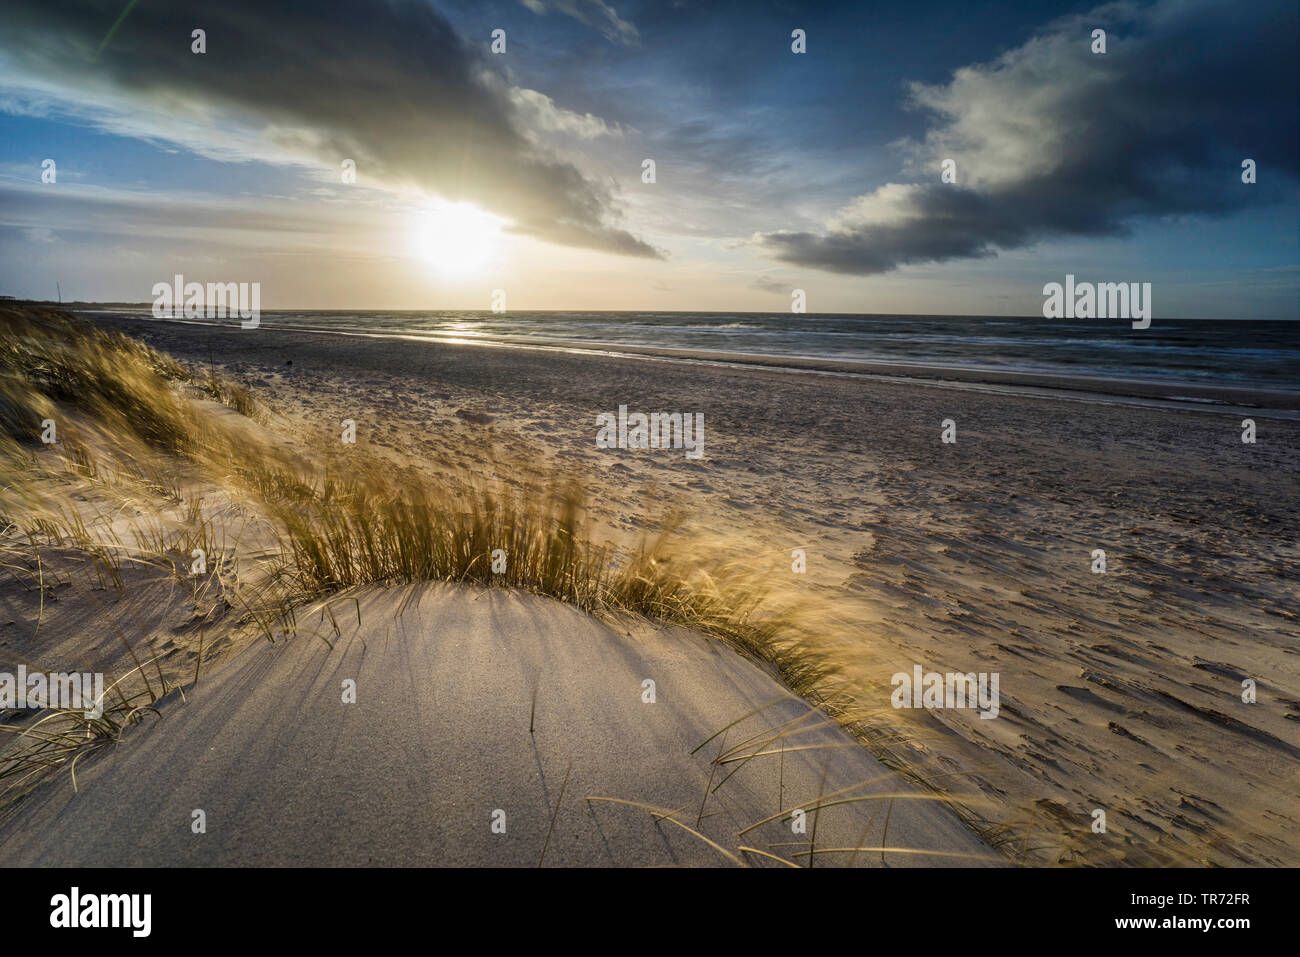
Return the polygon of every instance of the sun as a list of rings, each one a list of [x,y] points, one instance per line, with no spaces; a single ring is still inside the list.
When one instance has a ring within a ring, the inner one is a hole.
[[[441,274],[454,277],[472,274],[484,265],[495,251],[500,235],[501,221],[471,204],[440,201],[430,205],[416,217],[412,239],[415,255],[428,262]]]

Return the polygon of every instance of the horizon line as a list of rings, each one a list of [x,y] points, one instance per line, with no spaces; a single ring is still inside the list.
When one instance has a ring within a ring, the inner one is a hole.
[[[258,310],[263,314],[283,312],[344,313],[385,312],[396,313],[468,312],[495,315],[508,315],[512,313],[634,314],[654,313],[681,315],[740,315],[767,316],[788,315],[780,310],[721,310],[643,309],[595,309],[535,308],[511,309],[496,314],[490,309],[455,307],[390,308],[382,307],[269,307]],[[829,316],[856,318],[912,318],[916,319],[977,318],[1022,319],[1037,321],[1077,322],[1105,322],[1109,319],[1069,319],[1049,320],[1042,316],[994,313],[883,313],[823,311],[790,314],[810,317]],[[35,300],[0,295],[0,302],[67,308],[74,306],[131,307],[152,308],[153,302],[75,300],[64,302],[49,300]],[[1300,315],[1293,317],[1210,317],[1170,316],[1152,317],[1161,321],[1224,322],[1300,322]]]

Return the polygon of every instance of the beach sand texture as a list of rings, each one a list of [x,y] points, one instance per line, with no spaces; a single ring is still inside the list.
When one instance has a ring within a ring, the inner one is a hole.
[[[1300,425],[1262,418],[1254,446],[1241,443],[1238,418],[1222,415],[926,384],[606,356],[419,343],[262,329],[253,333],[120,318],[102,319],[179,357],[207,363],[248,383],[279,415],[276,427],[306,450],[323,439],[337,441],[338,422],[357,421],[356,454],[389,462],[395,474],[446,459],[472,472],[525,450],[541,467],[576,475],[601,520],[631,541],[668,505],[702,546],[767,556],[785,573],[781,585],[833,604],[850,630],[827,635],[827,652],[866,703],[906,730],[891,758],[978,808],[985,839],[1017,835],[1005,859],[1030,862],[1290,864],[1295,816],[1297,526],[1294,482]],[[382,687],[399,684],[403,660],[440,676],[417,699],[369,714],[389,723],[404,757],[392,761],[403,807],[429,807],[416,845],[452,855],[447,862],[535,863],[537,822],[554,811],[559,782],[573,760],[570,789],[677,808],[711,773],[707,748],[692,759],[683,752],[757,704],[771,679],[727,652],[655,632],[648,646],[627,641],[570,609],[530,608],[531,598],[437,595],[455,625],[395,616],[394,634],[456,634],[466,658],[448,658],[448,648],[381,637],[327,653],[310,639],[222,660],[190,702],[141,735],[141,742],[86,769],[86,786],[125,801],[133,775],[113,773],[114,763],[154,777],[158,790],[140,807],[146,820],[203,806],[185,790],[223,776],[249,774],[289,740],[285,810],[259,812],[292,833],[288,808],[306,807],[305,759],[340,727],[340,746],[364,748],[362,693],[352,718],[327,710],[324,694],[300,725],[267,694],[303,699],[352,667]],[[552,863],[631,862],[592,842],[600,827],[618,828],[629,851],[655,851],[655,861],[706,863],[719,853],[684,831],[666,843],[647,815],[620,817],[579,801],[556,818]],[[704,411],[707,454],[698,462],[675,451],[607,453],[594,447],[595,415],[626,405],[644,411]],[[990,721],[971,710],[891,711],[889,677],[919,664],[926,670],[1000,673],[1001,713]],[[770,757],[758,758],[718,793],[717,816],[702,820],[727,827],[771,804]],[[25,813],[63,822],[52,834],[109,835],[103,812],[50,786]],[[475,744],[458,752],[469,777],[456,782],[470,809],[441,816],[436,795],[397,767],[406,759],[444,782],[455,778],[451,756],[431,741]],[[969,851],[941,804],[905,802],[921,809],[906,834],[914,847]],[[492,842],[483,803],[507,792],[526,811],[512,858]],[[213,735],[217,753],[187,770],[158,761],[180,734],[169,723]],[[230,852],[231,860],[257,861],[257,851],[217,842],[149,845],[161,856]],[[829,781],[846,783],[870,770],[876,759],[846,749],[837,754]],[[641,705],[643,663],[672,674],[655,705]],[[530,682],[540,668],[546,728],[529,737]],[[340,847],[390,861],[365,837],[338,830]],[[4,620],[31,621],[30,596],[7,594]],[[526,622],[570,617],[574,643]],[[221,752],[220,739],[248,740],[250,773],[239,770],[237,752]],[[860,841],[853,829],[870,801],[853,807],[834,839]],[[659,734],[637,768],[616,757]],[[11,832],[0,837],[13,855],[37,854]],[[747,795],[728,817],[726,790],[743,784]],[[807,551],[807,573],[789,571],[793,549]],[[958,443],[941,444],[945,419],[957,422]],[[1092,573],[1092,550],[1105,549],[1109,568]],[[1241,699],[1243,679],[1258,683],[1256,704]],[[1092,832],[1093,810],[1106,810],[1108,830]],[[806,755],[801,785],[822,772]],[[503,747],[499,774],[486,736]],[[461,694],[455,714],[433,706]],[[467,715],[486,699],[485,724]],[[646,713],[665,724],[636,731]],[[75,854],[77,841],[48,845]],[[625,733],[602,737],[602,721]]]
[[[159,705],[164,717],[127,736],[116,750],[79,766],[77,793],[68,786],[42,789],[0,833],[0,864],[27,866],[374,866],[579,866],[780,864],[765,854],[806,865],[814,848],[818,866],[962,866],[1003,860],[941,803],[881,764],[836,725],[789,693],[770,674],[726,648],[688,632],[635,625],[615,630],[562,603],[512,592],[430,584],[404,596],[383,587],[359,590],[361,626],[353,618],[343,637],[306,631],[286,643],[253,645],[179,696]],[[191,833],[193,810],[205,812],[206,833]],[[343,681],[355,681],[356,703],[343,703]],[[789,815],[795,808],[807,809],[798,826]],[[896,847],[889,853],[842,849]]]

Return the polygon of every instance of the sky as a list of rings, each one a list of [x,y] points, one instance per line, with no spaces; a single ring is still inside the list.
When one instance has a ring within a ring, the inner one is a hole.
[[[158,281],[259,282],[262,309],[488,309],[500,289],[507,309],[788,312],[797,289],[811,312],[1040,316],[1047,282],[1151,282],[1155,317],[1296,319],[1300,298],[1299,22],[1295,0],[1080,3],[727,3],[578,0],[354,2],[347,0],[59,0],[8,0],[0,29],[0,294],[85,301],[150,301]],[[1254,160],[1255,182],[1242,182],[1246,159]]]

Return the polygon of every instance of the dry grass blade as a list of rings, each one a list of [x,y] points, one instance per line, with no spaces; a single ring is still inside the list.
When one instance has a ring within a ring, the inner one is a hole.
[[[744,853],[755,854],[777,862],[789,868],[799,869],[798,865],[779,856],[756,848],[741,845],[737,850]]]
[[[820,848],[813,850],[794,852],[792,856],[798,857],[815,855],[868,852],[881,852],[882,856],[886,853],[893,853],[909,855],[943,857],[958,859],[981,861],[991,863],[1006,864],[1006,860],[999,856],[950,851],[885,846]]]
[[[537,866],[540,868],[544,861],[552,832],[565,793],[572,768],[572,761],[570,761],[566,770],[561,789],[551,819]]]

